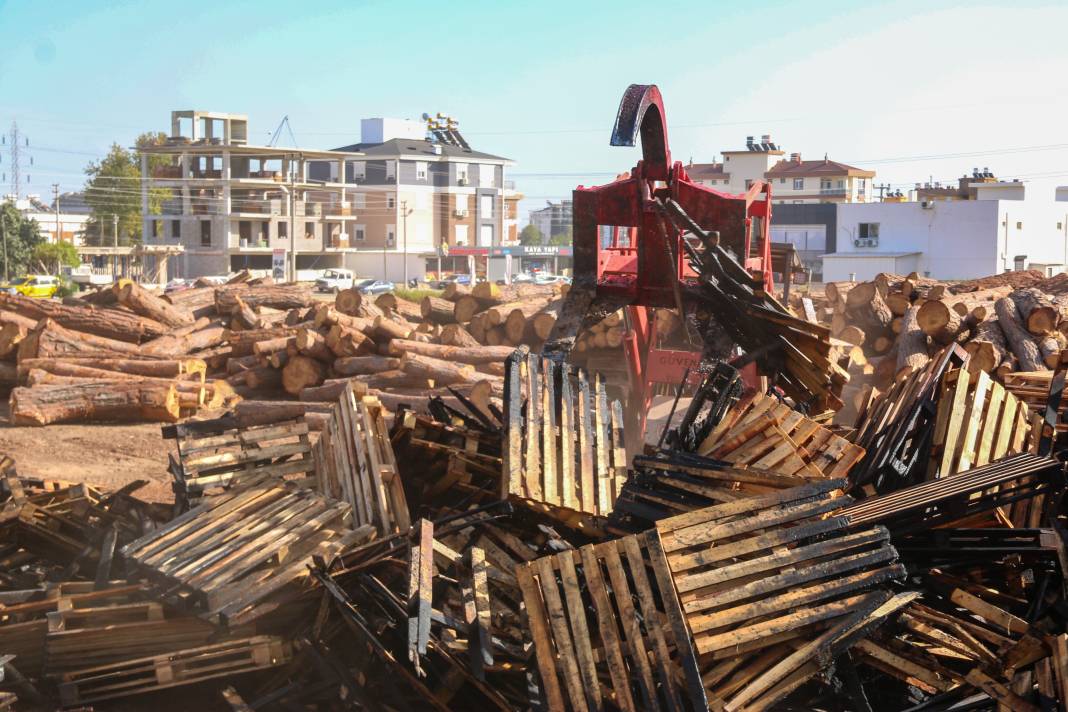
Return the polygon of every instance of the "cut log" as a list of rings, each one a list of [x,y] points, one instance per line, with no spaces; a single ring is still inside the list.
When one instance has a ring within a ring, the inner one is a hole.
[[[252,346],[252,350],[254,355],[262,357],[267,356],[275,352],[284,351],[288,350],[290,346],[295,346],[296,342],[296,335],[290,336],[279,336],[255,342]]]
[[[305,327],[299,330],[295,338],[295,344],[299,352],[304,355],[314,358],[325,363],[329,363],[333,361],[335,357],[334,353],[328,345],[323,335],[313,328]]]
[[[65,328],[49,319],[44,319],[19,343],[18,354],[19,360],[31,358],[50,358],[87,353],[96,353],[109,352],[115,354],[139,355],[139,347],[134,344]]]
[[[657,333],[662,337],[668,338],[672,336],[680,330],[682,326],[682,320],[675,309],[658,309],[656,312],[655,321]],[[542,340],[548,337],[548,332],[542,337],[538,327],[538,320],[541,316],[540,312],[535,318],[535,331]]]
[[[285,366],[282,370],[282,386],[286,393],[296,396],[306,387],[319,385],[323,382],[326,370],[323,364],[317,360],[303,355],[297,355],[289,358]]]
[[[460,323],[466,323],[472,320],[475,315],[485,311],[488,306],[492,306],[492,303],[483,302],[470,294],[459,296],[453,304],[453,317],[455,322]]]
[[[242,356],[254,353],[254,345],[260,342],[283,337],[295,336],[302,326],[278,326],[267,329],[236,331],[227,330],[223,338],[230,344],[232,356]]]
[[[373,334],[377,340],[386,341],[393,339],[405,339],[412,329],[385,316],[379,316],[374,318]]]
[[[881,297],[871,287],[872,294],[870,299],[855,305],[848,307],[847,317],[851,318],[872,339],[889,329],[893,315]],[[863,284],[849,292],[850,297],[863,289]]]
[[[938,300],[928,300],[918,310],[917,321],[920,329],[937,343],[943,345],[951,343],[957,336],[964,324],[962,316],[944,301]]]
[[[854,309],[862,307],[878,295],[878,292],[873,282],[861,282],[854,285],[845,295],[846,309]]]
[[[487,326],[495,326],[505,324],[510,315],[515,311],[519,311],[524,319],[535,314],[543,308],[546,304],[540,301],[530,299],[519,301],[500,304],[489,307],[486,311]]]
[[[392,293],[384,293],[376,298],[375,305],[385,312],[392,313],[412,323],[417,323],[422,319],[421,305],[412,301],[398,297]]]
[[[338,323],[331,327],[326,337],[326,344],[334,355],[340,357],[350,357],[371,352],[376,344],[362,331]]]
[[[454,346],[469,348],[479,346],[479,342],[462,326],[458,324],[450,324],[443,327],[438,337],[439,343],[443,345]]]
[[[374,320],[361,317],[344,314],[331,305],[322,305],[315,310],[314,323],[318,328],[331,327],[338,324],[370,334],[374,327]]]
[[[824,293],[828,303],[833,304],[840,302],[844,302],[849,291],[856,286],[857,282],[827,282],[824,287]]]
[[[41,426],[54,423],[75,422],[176,422],[180,415],[179,397],[174,384],[167,386],[147,382],[114,380],[65,385],[13,388],[10,398],[10,411],[13,424]]]
[[[238,298],[248,306],[253,308],[268,307],[284,310],[310,306],[313,302],[310,285],[290,284],[275,284],[247,286],[247,288],[231,289],[218,289],[215,293],[215,305],[219,314],[230,314],[237,303]]]
[[[18,347],[21,342],[34,327],[27,327],[15,322],[8,322],[0,326],[0,358],[16,357]]]
[[[423,299],[420,306],[422,318],[441,324],[457,323],[459,321],[454,313],[455,307],[454,303],[435,297],[427,295]]]
[[[467,348],[449,346],[438,344],[427,344],[405,340],[394,340],[389,343],[388,351],[390,355],[401,356],[407,353],[422,355],[446,361],[473,365],[492,362],[503,362],[515,350],[510,347],[489,347],[483,346]]]
[[[175,358],[201,350],[215,347],[224,343],[227,339],[228,329],[215,323],[207,327],[185,335],[169,335],[161,337],[141,346],[140,351],[141,355],[163,358]]]
[[[363,303],[363,295],[357,288],[353,287],[338,292],[335,298],[334,306],[340,312],[347,315],[354,316],[359,314],[360,308]]]
[[[190,312],[163,299],[158,295],[146,289],[135,282],[130,281],[123,283],[117,283],[113,288],[118,302],[135,313],[153,320],[171,328],[177,328],[192,324],[195,320]]]
[[[245,428],[293,420],[313,414],[329,414],[333,408],[333,404],[327,404],[299,401],[279,401],[245,400],[236,404],[233,411],[236,423],[239,427]]]
[[[995,311],[1000,325],[1010,349],[1017,359],[1021,370],[1028,371],[1048,370],[1040,356],[1039,350],[1030,333],[1024,328],[1023,323],[1013,300],[1007,296],[998,300],[995,304]]]
[[[243,383],[253,390],[262,392],[273,391],[282,386],[283,378],[283,370],[272,365],[260,366],[243,373]]]
[[[6,362],[0,362],[0,388],[11,388],[18,384],[18,369],[14,363]]]
[[[445,287],[441,294],[441,298],[454,302],[463,296],[470,295],[471,291],[470,287],[453,282],[449,282]]]
[[[501,288],[493,282],[485,281],[475,284],[470,293],[478,299],[496,303],[502,302],[501,295]]]
[[[195,359],[166,361],[162,360],[77,359],[42,359],[26,359],[18,364],[18,372],[24,379],[31,370],[39,370],[59,375],[78,377],[91,377],[103,379],[116,378],[125,379],[158,378],[162,379],[189,378],[201,382],[205,381],[206,365],[203,360]]]
[[[912,304],[908,296],[901,293],[894,293],[886,294],[885,301],[892,314],[896,316],[903,316]]]
[[[257,329],[263,327],[262,321],[257,313],[238,296],[236,298],[236,305],[231,313],[231,327],[239,326],[243,329]]]
[[[927,340],[929,335],[922,330],[918,320],[919,313],[927,304],[922,307],[910,307],[906,312],[903,318],[901,333],[898,338],[897,361],[897,371],[900,375],[902,371],[909,373],[923,368],[929,361]],[[945,306],[947,313],[952,311]],[[926,304],[941,303],[939,302],[929,302]]]
[[[343,378],[327,380],[321,385],[303,389],[299,396],[301,402],[326,402],[335,404],[344,392],[347,385],[351,384],[355,395],[359,398],[367,394],[368,389],[365,383],[356,379]]]
[[[1061,358],[1061,353],[1067,344],[1065,338],[1059,331],[1056,331],[1037,338],[1037,344],[1044,363],[1048,367],[1052,369],[1056,368],[1060,362]]]
[[[401,359],[401,369],[408,375],[429,380],[436,386],[442,386],[470,382],[477,380],[478,375],[474,368],[470,365],[435,358],[408,351]]]
[[[838,334],[836,338],[855,346],[862,346],[866,338],[865,332],[859,327],[851,325],[843,328]]]
[[[978,324],[974,338],[965,345],[965,350],[970,354],[969,365],[969,371],[973,373],[980,371],[991,373],[1005,360],[1007,348],[1004,335],[997,319],[993,319]]]
[[[336,359],[333,364],[333,371],[339,375],[345,376],[368,375],[386,371],[397,370],[401,369],[401,359],[396,357],[380,356],[357,356]]]
[[[481,344],[485,343],[486,328],[485,323],[485,316],[483,312],[475,315],[467,325],[467,329],[474,339]]]
[[[411,389],[423,391],[433,388],[434,384],[430,380],[418,375],[410,374],[402,370],[396,370],[356,377],[369,388],[380,389]]]
[[[0,294],[0,309],[36,321],[47,317],[62,327],[110,339],[134,343],[158,337],[168,332],[168,327],[151,319],[124,310],[86,306],[72,306],[51,300],[32,299],[21,295]]]
[[[1060,318],[1059,312],[1047,295],[1036,288],[1016,289],[1009,296],[1016,305],[1026,329],[1032,334],[1038,336],[1049,334],[1055,331]]]

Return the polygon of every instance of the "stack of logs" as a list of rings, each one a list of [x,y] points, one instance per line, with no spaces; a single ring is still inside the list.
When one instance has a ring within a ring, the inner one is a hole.
[[[970,355],[969,367],[973,373],[987,372],[1001,380],[1013,372],[1047,372],[1056,366],[1062,349],[1068,344],[1068,299],[1044,293],[1039,287],[1014,288],[1008,284],[964,292],[966,285],[947,284],[913,274],[903,276],[881,273],[869,282],[836,282],[825,284],[825,298],[795,296],[792,306],[798,315],[828,325],[840,348],[851,353],[849,392],[860,393],[867,385],[883,391],[901,376],[926,365],[934,354],[952,342],[961,345]]]
[[[485,409],[503,394],[503,361],[518,343],[537,347],[552,328],[561,301],[550,286],[504,290],[486,282],[470,290],[454,285],[440,297],[427,295],[420,304],[390,293],[371,298],[352,288],[338,293],[333,303],[315,300],[309,286],[251,279],[243,272],[224,285],[199,284],[188,290],[160,295],[127,279],[81,298],[39,300],[0,294],[0,382],[11,390],[11,421],[22,426],[64,422],[125,421],[173,422],[202,410],[236,405],[239,411],[268,419],[280,413],[293,417],[322,411],[322,402],[333,401],[350,380],[359,393],[378,396],[390,411],[402,402],[419,407],[435,395],[466,398]]]

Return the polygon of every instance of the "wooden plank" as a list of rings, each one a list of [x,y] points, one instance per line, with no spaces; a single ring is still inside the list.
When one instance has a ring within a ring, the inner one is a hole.
[[[988,374],[981,371],[977,375],[976,382],[969,396],[967,409],[963,425],[963,431],[959,447],[959,456],[956,463],[955,472],[971,469],[977,440],[982,422],[982,417],[986,410],[987,392],[992,382]]]
[[[522,401],[522,369],[525,361],[517,350],[506,362],[507,374],[505,381],[505,401],[507,420],[505,429],[506,439],[504,450],[504,469],[505,475],[502,479],[501,498],[505,499],[511,494],[521,494],[524,466],[523,456]]]
[[[952,399],[943,398],[940,407],[948,407],[946,431],[942,448],[942,454],[938,471],[939,476],[946,476],[957,471],[954,465],[963,419],[967,406],[967,399],[969,383],[967,372],[961,368],[951,374],[956,374],[956,381],[952,388]]]
[[[568,619],[561,601],[551,557],[544,557],[532,563],[537,571],[541,591],[557,652],[560,660],[559,667],[561,669],[571,705],[577,712],[592,709],[596,710],[600,708],[600,693],[598,685],[587,691],[579,674],[579,665],[569,629]]]
[[[592,645],[586,620],[585,607],[576,570],[573,551],[569,550],[552,556],[552,560],[559,571],[561,583],[567,605],[576,658],[591,707],[599,708],[601,704],[600,686],[598,682]]]
[[[525,606],[526,619],[535,647],[537,664],[541,682],[541,688],[544,693],[548,710],[565,710],[565,705],[559,680],[556,673],[556,656],[550,631],[546,624],[549,619],[539,590],[531,573],[532,564],[523,564],[516,567],[515,574],[518,585],[522,593]]]
[[[522,495],[527,498],[540,501],[542,497],[541,483],[542,475],[542,465],[538,440],[541,429],[541,400],[539,370],[536,356],[530,355],[526,362],[526,380],[528,384],[526,406],[525,435],[526,441],[525,445],[526,453],[524,472],[524,484]]]
[[[593,430],[591,414],[591,400],[589,386],[583,371],[579,370],[578,374],[579,400],[577,418],[579,438],[579,459],[580,469],[579,484],[580,510],[584,512],[596,512],[596,478],[594,469],[593,442]]]
[[[1003,387],[997,383],[992,383],[988,400],[982,416],[981,429],[979,436],[974,463],[976,467],[990,463],[990,455],[993,449],[997,431],[1001,422],[1002,408],[1006,393]]]
[[[602,645],[602,653],[606,660],[612,682],[615,703],[626,712],[637,712],[630,693],[629,676],[623,658],[618,632],[616,626],[616,613],[609,600],[599,562],[593,545],[589,544],[579,549],[583,567],[583,572],[587,587],[593,601]]]
[[[638,617],[633,606],[631,592],[622,563],[617,542],[613,542],[596,545],[596,555],[604,559],[605,568],[608,572],[614,599],[618,608],[620,621],[632,666],[636,670],[638,686],[642,696],[643,709],[652,712],[658,712],[660,708],[657,698],[657,688],[653,679],[648,656]],[[656,625],[652,621],[648,621],[649,625]]]
[[[561,446],[560,459],[560,472],[561,502],[564,507],[571,509],[579,509],[579,503],[576,496],[575,467],[575,421],[573,395],[570,380],[570,370],[566,364],[561,364],[560,369],[560,442]]]
[[[607,397],[604,383],[599,374],[594,375],[594,434],[596,485],[596,506],[591,512],[605,517],[611,512],[612,504],[609,498],[609,482],[612,473],[609,464],[609,453],[608,440],[609,430]]]
[[[557,474],[557,456],[556,409],[554,374],[554,364],[549,358],[543,360],[542,377],[541,412],[542,417],[540,425],[541,431],[542,463],[542,469],[544,501],[554,505],[560,505],[562,501],[559,490],[559,482]]]

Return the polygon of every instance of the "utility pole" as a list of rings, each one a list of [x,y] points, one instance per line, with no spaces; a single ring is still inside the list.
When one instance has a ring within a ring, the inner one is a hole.
[[[113,213],[113,236],[114,246],[116,249],[113,255],[112,270],[113,278],[118,276],[118,256],[117,252],[118,242],[118,215]]]
[[[60,226],[59,195],[59,184],[55,182],[52,186],[53,190],[54,202],[55,222],[56,224],[55,241],[57,244],[62,241],[62,235]]]
[[[10,150],[12,177],[11,182],[11,193],[17,203],[20,191],[20,172],[21,168],[20,161],[19,141],[20,137],[17,122],[13,121],[10,132]]]
[[[408,255],[407,246],[407,217],[409,213],[406,200],[401,200],[401,214],[403,222],[403,244],[402,248],[403,258],[403,272],[404,288],[407,288],[408,282],[408,264],[407,259]]]
[[[0,235],[2,235],[4,266],[4,279],[6,283],[9,279],[9,274],[6,227],[6,213],[3,212],[2,206],[0,206]]]
[[[294,162],[294,155],[300,160],[303,154],[291,154],[288,156],[289,162],[288,171],[289,185],[289,222],[291,261],[291,280],[297,283],[297,243],[294,218],[295,205],[296,173]],[[325,234],[323,237],[324,243],[327,237]]]

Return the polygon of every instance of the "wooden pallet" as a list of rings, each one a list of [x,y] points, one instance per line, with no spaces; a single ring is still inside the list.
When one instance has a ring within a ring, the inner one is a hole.
[[[163,426],[163,437],[176,440],[178,459],[172,458],[170,468],[177,498],[191,504],[208,491],[229,486],[252,474],[291,478],[311,477],[315,470],[307,424],[301,419],[260,426],[238,427],[232,417]]]
[[[233,625],[253,620],[276,607],[275,598],[285,595],[284,588],[306,577],[308,560],[314,554],[328,559],[347,546],[370,538],[375,530],[367,524],[352,531],[349,504],[330,500],[313,491],[266,477],[210,499],[154,532],[124,547],[122,553],[129,564],[165,589],[182,592],[206,618],[219,618]]]
[[[843,477],[864,455],[864,449],[833,433],[828,429],[773,397],[757,393],[735,406],[698,448],[698,454],[725,461],[735,465],[767,470],[786,476],[815,477]]]
[[[686,624],[701,665],[703,680],[714,709],[767,709],[819,670],[814,659],[837,652],[883,617],[907,602],[882,590],[883,585],[906,574],[882,526],[847,533],[848,519],[833,515],[851,500],[839,492],[845,480],[827,479],[794,488],[726,503],[660,521],[656,530]]]
[[[105,665],[81,669],[64,673],[58,687],[61,703],[66,706],[79,705],[192,684],[213,678],[228,677],[278,666],[288,662],[291,657],[290,645],[280,638],[268,636],[252,637]]]
[[[15,710],[15,703],[19,700],[16,694],[9,692],[0,692],[0,710]]]
[[[523,594],[529,630],[536,650],[543,702],[553,712],[613,709],[630,710],[704,710],[708,708],[696,660],[656,531],[651,531],[545,557],[516,566],[516,576]]]
[[[608,401],[603,380],[596,374],[590,382],[583,371],[571,372],[568,367],[531,353],[522,346],[507,360],[505,382],[505,437],[504,460],[505,477],[502,483],[502,495],[565,516],[568,511],[600,517],[608,516],[627,476],[627,456],[624,443],[622,405],[617,401]]]
[[[328,497],[346,502],[350,505],[355,526],[371,525],[382,536],[405,531],[410,527],[408,508],[393,449],[383,417],[380,403],[374,398],[357,398],[350,385],[345,389],[313,450],[315,467],[314,478],[318,490]]]

